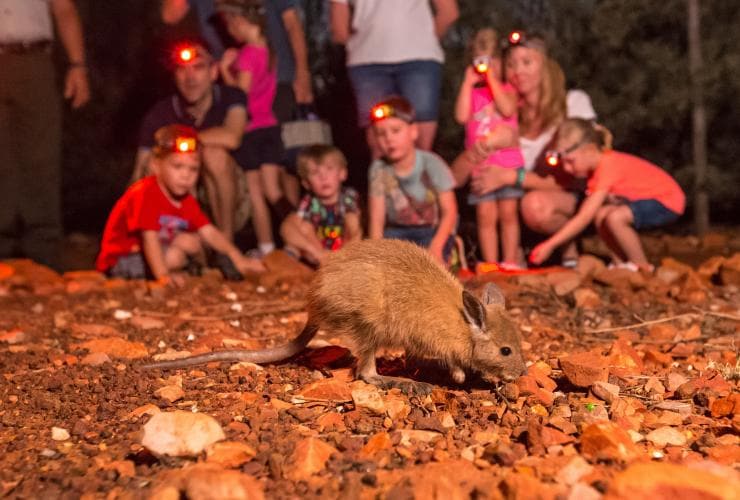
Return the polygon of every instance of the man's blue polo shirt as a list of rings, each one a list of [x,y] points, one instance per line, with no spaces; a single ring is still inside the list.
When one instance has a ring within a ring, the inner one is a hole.
[[[245,93],[238,88],[214,84],[213,89],[213,102],[211,108],[207,111],[202,123],[196,125],[195,120],[185,109],[185,105],[177,93],[161,100],[154,105],[145,116],[141,126],[139,138],[139,147],[150,149],[154,146],[154,134],[159,128],[173,124],[180,124],[194,127],[197,131],[223,125],[228,111],[234,107],[246,108],[247,98]]]

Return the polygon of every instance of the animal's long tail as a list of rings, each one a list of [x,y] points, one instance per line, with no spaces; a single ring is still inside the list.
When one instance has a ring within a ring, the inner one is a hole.
[[[244,361],[259,364],[281,361],[291,357],[303,350],[318,331],[318,326],[308,323],[297,337],[288,343],[277,347],[257,351],[239,350],[218,351],[179,359],[157,362],[140,366],[144,369],[174,369],[181,368],[218,361],[229,361],[233,362]]]

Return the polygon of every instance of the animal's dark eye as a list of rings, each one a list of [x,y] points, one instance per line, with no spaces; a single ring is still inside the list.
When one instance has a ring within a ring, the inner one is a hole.
[[[500,349],[500,353],[504,356],[508,356],[512,354],[512,351],[510,347],[503,347]]]

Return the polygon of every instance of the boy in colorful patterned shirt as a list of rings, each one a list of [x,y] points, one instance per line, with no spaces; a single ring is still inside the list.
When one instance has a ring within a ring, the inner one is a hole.
[[[306,260],[314,264],[321,264],[331,251],[339,250],[345,242],[362,239],[362,233],[358,196],[354,189],[342,185],[347,176],[347,162],[341,151],[334,146],[317,144],[303,148],[297,159],[298,173],[304,186],[308,191],[299,204],[297,211],[288,216],[281,227],[281,233],[287,248],[293,250]]]

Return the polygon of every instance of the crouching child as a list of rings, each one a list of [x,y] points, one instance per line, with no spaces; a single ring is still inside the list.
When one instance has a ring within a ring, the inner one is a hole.
[[[169,125],[156,130],[151,166],[154,173],[133,184],[116,203],[108,218],[101,243],[101,250],[96,261],[96,269],[110,276],[127,279],[153,279],[180,287],[184,282],[183,270],[205,260],[204,245],[215,251],[222,271],[229,279],[238,279],[244,274],[265,271],[261,261],[245,257],[208,219],[191,193],[195,187],[201,166],[201,155],[196,131],[190,127],[179,125]]]
[[[287,249],[295,251],[304,259],[313,264],[321,264],[330,253],[341,248],[344,243],[362,238],[362,232],[357,192],[353,188],[342,186],[347,176],[347,160],[339,149],[330,145],[315,144],[302,149],[297,160],[297,168],[303,187],[308,191],[299,204],[298,209],[287,217],[281,227],[281,234]]]

